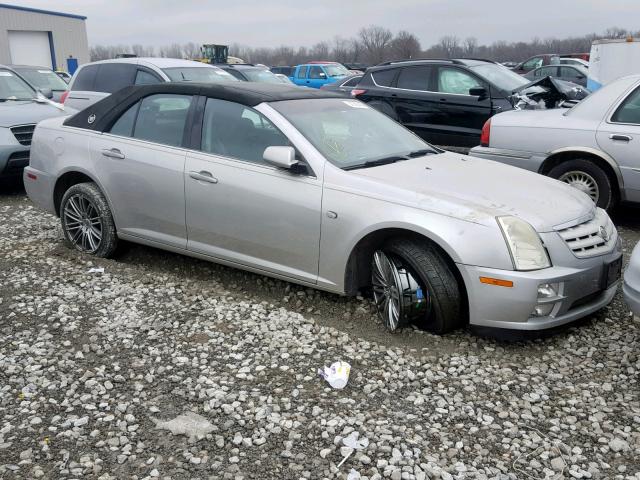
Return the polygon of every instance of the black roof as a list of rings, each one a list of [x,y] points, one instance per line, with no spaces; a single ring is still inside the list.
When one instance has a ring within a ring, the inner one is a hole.
[[[105,131],[121,113],[142,98],[149,95],[163,93],[170,94],[199,95],[238,103],[252,107],[265,102],[273,102],[289,100],[328,98],[344,98],[337,93],[316,89],[279,84],[248,82],[203,83],[181,82],[169,82],[151,85],[126,87],[99,101],[64,121],[65,125],[99,131]]]
[[[379,69],[386,69],[391,67],[404,66],[411,66],[435,64],[464,65],[471,66],[486,63],[498,63],[491,60],[476,58],[460,58],[456,59],[404,59],[385,62],[369,68],[368,71],[375,71]]]

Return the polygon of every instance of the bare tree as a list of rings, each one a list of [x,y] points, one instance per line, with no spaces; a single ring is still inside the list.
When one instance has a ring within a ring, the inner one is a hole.
[[[329,58],[329,54],[330,50],[329,43],[322,41],[312,46],[309,52],[310,56],[320,60],[325,60]]]
[[[454,35],[449,35],[441,38],[438,44],[442,51],[445,58],[453,58],[459,56],[461,51],[459,39]]]
[[[464,55],[468,57],[471,57],[477,55],[478,46],[478,42],[476,38],[474,37],[467,37],[464,41],[463,45]]]
[[[382,27],[374,25],[368,26],[370,27],[362,28],[359,32],[359,37],[365,52],[368,61],[373,64],[377,64],[384,61],[388,51],[393,35],[391,31]]]
[[[189,59],[199,58],[201,55],[201,46],[192,42],[188,42],[182,46],[182,51],[185,57]]]
[[[404,30],[399,32],[391,42],[391,50],[397,58],[404,59],[414,58],[420,56],[421,50],[421,46],[419,41],[415,35]]]

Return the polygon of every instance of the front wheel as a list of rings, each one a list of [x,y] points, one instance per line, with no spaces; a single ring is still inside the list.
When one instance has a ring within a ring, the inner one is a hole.
[[[562,163],[551,169],[548,175],[553,178],[568,184],[588,195],[597,206],[610,211],[615,205],[615,198],[614,191],[611,180],[605,171],[592,161],[581,159],[573,159]]]
[[[390,241],[380,249],[375,251],[372,260],[372,289],[378,313],[387,330],[393,331],[412,322],[416,322],[433,333],[442,334],[460,327],[463,322],[462,296],[460,292],[457,280],[443,256],[434,246],[413,240],[397,239]]]
[[[95,183],[81,183],[72,186],[65,193],[60,204],[60,215],[63,233],[66,240],[72,247],[84,253],[100,257],[109,257],[115,252],[118,242],[114,220],[104,196]]]

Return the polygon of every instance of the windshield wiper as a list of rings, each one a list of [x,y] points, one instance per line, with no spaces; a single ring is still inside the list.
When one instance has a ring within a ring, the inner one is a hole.
[[[386,157],[374,160],[370,160],[362,163],[361,164],[351,165],[343,168],[343,170],[350,170],[363,168],[367,168],[389,164],[404,160],[408,160],[409,158],[405,156],[397,155]]]
[[[418,150],[412,151],[407,154],[407,157],[412,158],[429,155],[432,154],[437,154],[438,152],[432,149],[422,149]]]

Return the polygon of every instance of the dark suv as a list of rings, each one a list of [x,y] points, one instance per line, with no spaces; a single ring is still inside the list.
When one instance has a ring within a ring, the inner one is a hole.
[[[352,95],[393,118],[431,143],[447,146],[472,147],[480,143],[481,130],[486,120],[496,113],[512,109],[510,98],[514,90],[528,84],[528,80],[499,64],[491,61],[471,59],[455,59],[451,60],[410,60],[385,63],[368,69]]]

